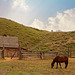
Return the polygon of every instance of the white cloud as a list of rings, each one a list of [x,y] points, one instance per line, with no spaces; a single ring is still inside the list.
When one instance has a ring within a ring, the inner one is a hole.
[[[33,13],[34,14],[28,0],[1,0],[0,3],[1,1],[0,6],[0,17],[2,17],[10,19],[19,23],[23,24],[27,26],[31,23],[33,17],[34,17]],[[28,6],[28,4],[29,4],[29,5]]]
[[[48,25],[43,25],[45,24],[41,21],[37,19],[35,19],[31,25],[32,27],[44,30],[52,31],[50,30],[59,31],[57,30],[66,31],[75,31],[75,8],[67,10],[62,13],[57,12],[57,13],[56,17],[49,17],[48,20]]]
[[[62,13],[57,12],[57,13],[56,17],[48,17],[48,22],[46,26],[45,23],[47,22],[43,23],[45,22],[38,20],[40,19],[36,19],[36,15],[38,15],[35,13],[37,12],[32,9],[33,7],[28,5],[26,2],[28,0],[1,0],[2,3],[0,3],[0,16],[3,17],[11,19],[16,21],[22,24],[26,25],[27,23],[27,27],[29,23],[30,24],[32,22],[32,23],[30,26],[36,28],[43,30],[48,30],[49,31],[54,30],[55,31],[59,30],[64,31],[75,31],[75,8],[63,11]],[[34,21],[33,22],[32,21],[34,19]],[[30,11],[27,11],[28,10]]]
[[[37,19],[34,19],[33,23],[29,26],[39,29],[44,29],[44,25],[45,26],[43,22]]]
[[[26,4],[26,0],[13,0],[13,3],[12,8],[20,7],[21,8],[25,10],[29,10],[29,6]]]

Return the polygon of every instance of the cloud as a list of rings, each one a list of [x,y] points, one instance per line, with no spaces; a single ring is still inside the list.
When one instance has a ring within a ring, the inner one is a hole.
[[[27,25],[28,25],[28,24],[33,16],[30,14],[32,13],[31,10],[33,10],[29,8],[31,7],[26,3],[28,3],[27,0],[0,0],[0,17],[2,17],[7,18],[22,24]]]
[[[32,27],[44,30],[52,31],[51,30],[57,31],[61,30],[62,31],[75,31],[75,8],[71,9],[65,11],[61,13],[57,12],[57,13],[56,17],[49,17],[48,20],[48,24],[47,25],[43,24],[45,23],[41,21],[37,19],[38,20],[35,19],[31,25]]]
[[[13,0],[13,3],[12,8],[20,7],[21,8],[25,10],[29,10],[29,6],[26,4],[26,0]]]
[[[2,0],[4,1],[0,0],[3,2],[1,3],[6,2],[9,6],[11,3],[11,7],[14,9],[19,8],[20,10],[20,8],[24,10],[29,10],[29,7],[26,2],[28,0]],[[7,7],[7,6],[6,5],[6,7]]]
[[[45,26],[43,22],[37,19],[34,19],[33,23],[29,26],[39,29],[44,29]]]
[[[64,13],[60,13],[58,12],[56,17],[52,18],[51,17],[47,19],[49,20],[49,24],[55,28],[56,30],[69,31],[75,31],[75,8],[72,9],[64,11]]]
[[[35,10],[33,10],[33,6],[27,4],[27,0],[0,0],[0,17],[3,17],[8,18],[15,21],[25,25],[29,26],[43,30],[45,30],[52,31],[50,30],[59,31],[57,30],[66,31],[75,31],[75,8],[66,10],[61,13],[59,12],[56,13],[58,14],[54,17],[48,17],[47,21],[46,19],[47,22],[47,24],[45,24],[46,22],[44,22],[37,18],[39,15],[38,16]],[[27,25],[30,24],[32,25]],[[33,20],[34,18],[34,22]]]

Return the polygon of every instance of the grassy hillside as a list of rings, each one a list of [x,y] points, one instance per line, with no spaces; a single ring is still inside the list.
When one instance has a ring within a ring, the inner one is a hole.
[[[1,37],[4,33],[5,34],[9,36],[15,36],[19,38],[19,42],[21,42],[21,45],[23,48],[30,49],[38,44],[39,42],[47,37],[53,33],[46,31],[44,31],[40,30],[29,27],[27,27],[21,24],[15,22],[8,19],[2,18],[0,18],[0,35]],[[46,51],[48,50],[53,51],[63,51],[67,50],[68,45],[70,47],[71,46],[74,51],[75,49],[75,31],[71,32],[55,32],[54,36],[53,36],[47,40],[47,41],[40,46],[39,48],[42,52],[43,50]]]
[[[21,46],[25,48],[28,48],[26,47],[30,48],[34,46],[38,43],[45,37],[47,36],[45,36],[48,32],[49,34],[49,32],[36,29],[29,27],[27,27],[21,24],[15,22],[8,19],[0,18],[0,34],[1,36],[5,34],[9,36],[15,36],[19,38],[19,42],[21,42]]]

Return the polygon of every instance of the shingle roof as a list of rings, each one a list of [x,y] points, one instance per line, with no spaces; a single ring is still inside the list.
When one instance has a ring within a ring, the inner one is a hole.
[[[18,37],[14,37],[6,36],[0,36],[0,48],[1,46],[2,48],[4,43],[4,47],[11,48],[18,48],[19,44],[18,46]]]

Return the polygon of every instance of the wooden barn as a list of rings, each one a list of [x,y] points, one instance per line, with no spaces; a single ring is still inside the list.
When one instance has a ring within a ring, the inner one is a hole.
[[[9,57],[13,58],[14,57],[18,57],[19,49],[18,37],[14,37],[6,36],[0,36],[0,58]]]

